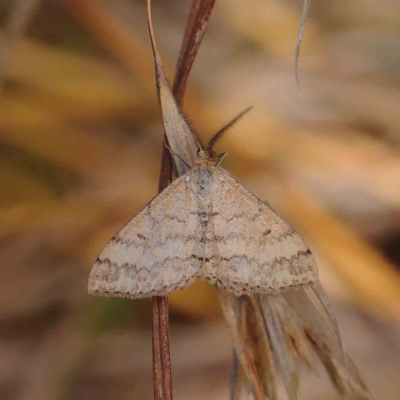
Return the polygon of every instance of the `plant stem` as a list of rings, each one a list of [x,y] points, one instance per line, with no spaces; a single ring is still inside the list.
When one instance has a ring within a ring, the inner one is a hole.
[[[152,307],[153,319],[152,341],[153,351],[153,371],[154,393],[154,400],[173,400],[172,381],[172,377],[169,344],[169,331],[168,298],[163,296],[153,297]],[[187,21],[185,32],[176,69],[175,81],[173,88],[173,92],[178,102],[181,104],[183,99],[189,73],[203,38],[206,26],[208,22],[215,0],[193,0]],[[165,189],[171,182],[172,170],[172,161],[168,150],[164,144],[163,149],[159,182],[159,192]],[[164,143],[166,141],[164,133]]]

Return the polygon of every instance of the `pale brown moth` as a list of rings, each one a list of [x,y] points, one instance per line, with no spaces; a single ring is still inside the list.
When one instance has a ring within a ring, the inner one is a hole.
[[[202,148],[195,135],[191,136],[199,149],[196,159],[184,159],[184,148],[172,145],[172,151],[187,172],[179,177],[147,205],[112,238],[98,257],[90,274],[88,287],[89,293],[102,296],[137,298],[167,295],[174,290],[185,288],[197,278],[204,280],[238,296],[259,293],[274,293],[289,287],[312,283],[318,280],[317,266],[308,247],[299,235],[258,197],[219,167],[222,157],[215,162],[211,156],[213,145],[226,129],[222,129],[210,142],[206,149]],[[190,129],[183,115],[175,103],[155,45],[150,16],[150,5],[148,1],[150,35],[156,64],[158,91],[166,132],[172,129]],[[167,102],[173,103],[173,107],[164,107]]]

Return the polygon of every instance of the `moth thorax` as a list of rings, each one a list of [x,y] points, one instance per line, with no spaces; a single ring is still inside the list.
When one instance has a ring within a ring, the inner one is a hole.
[[[199,168],[196,172],[196,191],[198,196],[204,199],[211,195],[210,194],[212,190],[213,176],[213,175],[212,171],[208,168]]]

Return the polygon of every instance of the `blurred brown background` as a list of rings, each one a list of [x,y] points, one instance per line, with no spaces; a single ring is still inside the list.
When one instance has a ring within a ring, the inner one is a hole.
[[[0,391],[2,399],[34,400],[83,399],[151,399],[151,302],[92,298],[85,291],[91,264],[108,239],[156,194],[162,142],[162,125],[156,97],[154,73],[146,23],[144,0],[4,1],[0,1],[3,83],[0,111],[1,288],[0,293]],[[300,92],[295,85],[294,51],[302,4],[300,0],[218,0],[189,82],[185,107],[203,142],[249,104],[255,108],[222,139],[217,150],[230,152],[223,166],[267,201],[303,235],[317,257],[322,282],[336,304],[347,347],[377,397],[382,400],[400,399],[400,112],[400,8],[397,0],[351,2],[322,0],[312,2],[300,57]],[[231,353],[229,339],[213,288],[197,283],[191,289],[171,295],[171,344],[175,399],[227,399]],[[172,75],[190,5],[190,0],[153,1],[154,32],[167,69]],[[301,395],[305,399],[332,399],[337,398],[321,370],[321,377],[304,376]]]

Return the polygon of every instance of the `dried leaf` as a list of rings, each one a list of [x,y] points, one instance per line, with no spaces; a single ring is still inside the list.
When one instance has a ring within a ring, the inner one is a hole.
[[[252,351],[255,364],[263,386],[264,392],[267,398],[273,400],[277,398],[276,385],[276,381],[277,373],[273,358],[273,353],[263,317],[261,306],[257,296],[253,296],[249,297],[245,297],[244,300],[247,305],[246,317],[248,340],[249,346]]]
[[[264,319],[265,327],[268,332],[275,360],[283,379],[284,384],[290,400],[294,400],[297,399],[298,387],[298,368],[294,353],[289,342],[289,337],[286,335],[285,328],[278,312],[278,296],[268,295],[262,295],[260,298],[261,306]]]
[[[305,289],[308,293],[311,289],[312,290],[320,302],[324,309],[329,319],[330,324],[336,335],[339,341],[341,348],[342,353],[343,361],[346,362],[346,358],[344,344],[339,327],[339,324],[332,304],[321,283],[318,280],[315,284],[310,287],[305,287]],[[312,297],[309,295],[310,299]]]
[[[163,120],[168,142],[174,156],[175,163],[179,174],[182,174],[188,171],[189,167],[194,165],[197,157],[197,151],[201,149],[201,145],[193,129],[185,118],[176,101],[173,95],[156,46],[153,30],[151,16],[151,0],[147,1],[148,22],[149,30],[153,52],[157,82],[158,96],[163,116]]]
[[[315,350],[315,352],[324,365],[332,381],[341,395],[348,399],[357,399],[370,400],[374,398],[366,386],[355,366],[344,352],[344,347],[341,340],[341,336],[337,334],[338,326],[331,322],[329,315],[323,315],[324,308],[315,304],[315,300],[310,292],[310,287],[304,287],[292,291],[288,291],[285,296],[291,306],[296,312],[298,316],[300,325],[302,330]]]
[[[242,335],[240,327],[240,321],[238,320],[239,312],[238,303],[239,301],[237,297],[227,292],[218,289],[218,293],[221,307],[231,335],[231,339],[243,372],[247,379],[247,383],[250,391],[253,395],[254,399],[259,400],[263,400],[264,398],[262,385],[258,376],[256,367],[252,358],[245,339]]]

